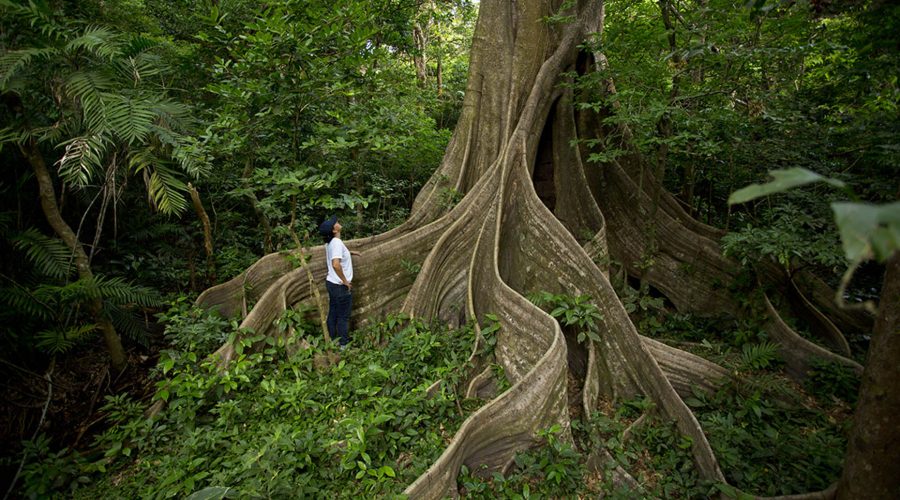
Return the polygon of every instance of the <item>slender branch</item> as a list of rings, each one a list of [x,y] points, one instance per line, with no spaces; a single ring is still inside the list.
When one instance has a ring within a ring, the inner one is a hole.
[[[52,390],[53,386],[52,380],[52,376],[55,366],[55,358],[53,358],[48,369],[43,378],[48,382],[48,389],[47,398],[44,404],[41,417],[36,428],[34,433],[31,438],[31,442],[35,440],[46,418],[47,413],[53,394]],[[23,454],[22,459],[19,464],[18,469],[12,480],[3,500],[7,500],[12,493],[28,457],[27,449]]]

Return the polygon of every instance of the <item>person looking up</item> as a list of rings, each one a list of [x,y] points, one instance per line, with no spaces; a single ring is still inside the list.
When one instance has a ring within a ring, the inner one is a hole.
[[[356,252],[350,252],[341,239],[342,226],[335,215],[323,221],[318,230],[326,243],[326,266],[327,270],[326,285],[329,297],[329,310],[326,322],[330,337],[338,340],[342,348],[349,342],[349,323],[352,306],[353,255],[360,255]]]

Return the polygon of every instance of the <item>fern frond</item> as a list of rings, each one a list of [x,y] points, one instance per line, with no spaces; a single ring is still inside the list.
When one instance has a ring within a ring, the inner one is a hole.
[[[26,288],[14,282],[13,286],[5,287],[0,288],[0,304],[4,305],[4,313],[9,314],[11,312],[13,316],[23,316],[45,321],[50,321],[53,317],[54,311],[51,304],[46,303],[42,301]]]
[[[135,57],[145,53],[150,50],[161,45],[157,40],[152,39],[142,35],[136,35],[129,38],[129,39],[122,49],[123,56],[128,57]]]
[[[775,364],[780,360],[779,347],[776,343],[764,342],[759,344],[744,344],[742,351],[742,367],[750,369],[765,369]]]
[[[86,324],[65,328],[56,328],[40,331],[35,337],[37,347],[46,352],[52,354],[57,354],[67,352],[77,345],[96,329],[96,324]]]
[[[94,25],[96,26],[88,26],[81,35],[70,40],[66,45],[66,51],[76,52],[82,50],[95,55],[104,59],[110,61],[121,55],[121,36],[108,28]]]
[[[176,177],[175,173],[171,170],[161,165],[157,165],[153,170],[149,177],[149,181],[148,190],[152,199],[157,206],[160,212],[167,214],[177,215],[185,211],[187,207],[187,202],[185,196],[187,189],[186,184]]]
[[[7,90],[9,81],[15,76],[24,68],[34,63],[45,61],[49,59],[58,52],[56,48],[29,48],[27,49],[13,50],[0,55],[0,90]]]
[[[140,53],[133,56],[129,56],[116,61],[115,66],[116,71],[122,78],[135,84],[139,84],[144,79],[161,74],[165,68],[160,58],[154,54],[144,53]]]
[[[150,132],[150,126],[156,118],[151,101],[123,96],[116,96],[106,108],[107,114],[107,125],[118,137],[131,144],[143,143]]]
[[[130,283],[122,277],[113,277],[95,276],[95,283],[101,297],[106,301],[119,306],[129,306],[152,307],[162,305],[162,300],[156,291],[150,288]]]
[[[55,278],[63,278],[71,274],[73,270],[72,261],[72,253],[62,240],[41,234],[37,229],[31,228],[12,239],[14,247],[24,252],[37,271],[44,275]]]
[[[105,122],[105,109],[103,102],[104,95],[114,88],[114,82],[111,74],[107,71],[95,69],[75,71],[66,78],[64,86],[69,97],[80,102],[83,110],[85,124],[89,130],[99,130],[101,125]]]
[[[127,338],[146,347],[149,344],[148,331],[144,322],[141,318],[132,311],[126,308],[120,307],[114,304],[105,303],[105,310],[116,330],[122,334]]]
[[[87,185],[101,168],[103,159],[106,154],[109,143],[108,139],[102,134],[94,134],[89,136],[77,137],[63,143],[65,150],[64,154],[56,163],[61,178],[69,185],[79,187]]]

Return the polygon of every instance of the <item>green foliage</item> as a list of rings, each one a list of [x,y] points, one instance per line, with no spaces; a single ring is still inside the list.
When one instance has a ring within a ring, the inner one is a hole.
[[[701,482],[694,466],[691,451],[691,440],[681,435],[672,422],[662,422],[653,416],[653,403],[647,399],[625,400],[612,411],[605,413],[595,412],[583,424],[573,425],[576,437],[585,449],[595,450],[602,449],[607,451],[612,460],[603,461],[597,477],[591,482],[598,483],[599,493],[617,498],[645,498],[649,496],[665,498],[690,498],[710,495],[712,485]],[[638,481],[637,489],[614,479],[617,467],[622,468]],[[647,414],[643,423],[635,424],[637,418]],[[630,428],[630,437],[626,438],[625,430]]]
[[[27,351],[36,350],[50,354],[56,354],[68,352],[88,339],[96,332],[96,325],[87,313],[90,302],[100,299],[103,303],[105,315],[110,318],[115,326],[133,340],[140,342],[146,342],[146,329],[144,321],[135,317],[136,313],[160,304],[160,298],[155,290],[130,283],[123,278],[95,275],[93,279],[80,279],[70,282],[48,278],[33,285],[14,282],[0,288],[0,301],[5,307],[0,317],[16,325],[15,331],[7,330],[4,335],[6,341],[12,340]],[[37,262],[46,270],[48,264],[38,258]]]
[[[25,461],[19,480],[19,491],[22,496],[28,498],[45,498],[55,494],[70,493],[81,484],[86,484],[88,480],[83,474],[85,470],[89,469],[89,464],[79,455],[66,448],[56,451],[51,450],[51,442],[49,437],[41,432],[34,440],[23,442],[22,454]]]
[[[760,344],[744,344],[742,351],[742,365],[745,369],[754,370],[768,369],[780,361],[779,346],[775,343],[765,342]]]
[[[808,371],[805,383],[805,389],[818,398],[826,402],[831,402],[833,398],[838,398],[850,404],[855,404],[859,393],[860,380],[858,375],[847,366],[836,363],[819,360],[815,360]]]
[[[86,188],[102,176],[120,175],[119,166],[127,165],[126,173],[147,175],[147,188],[154,207],[166,214],[180,214],[188,207],[184,197],[187,188],[179,176],[186,175],[196,180],[209,171],[204,151],[188,132],[192,108],[170,99],[161,80],[166,68],[155,51],[158,44],[139,34],[128,35],[109,27],[94,25],[82,26],[77,22],[44,18],[35,11],[19,11],[30,26],[49,26],[52,36],[34,34],[31,38],[17,38],[7,49],[0,62],[0,88],[17,96],[21,101],[24,115],[16,116],[4,140],[23,143],[28,137],[49,142],[64,150],[55,162],[60,178],[72,188]],[[55,109],[48,111],[40,108],[49,102],[55,102]]]
[[[759,227],[749,224],[736,231],[729,232],[721,240],[723,253],[740,261],[742,265],[753,267],[763,261],[776,262],[789,273],[806,265],[815,265],[832,273],[844,264],[844,256],[840,253],[836,235],[829,221],[803,210],[795,204],[784,204],[766,214],[767,225]]]
[[[63,278],[71,275],[74,270],[72,266],[73,257],[71,252],[62,240],[44,235],[34,228],[30,228],[12,240],[17,249],[24,252],[28,259],[39,273],[52,278]]]
[[[846,259],[850,262],[855,263],[874,258],[883,263],[896,251],[900,248],[900,202],[889,203],[881,206],[855,202],[836,202],[831,204],[835,221],[840,233]],[[764,185],[754,184],[734,192],[729,198],[729,204],[739,204],[763,196],[784,191],[813,182],[825,182],[835,187],[844,188],[846,184],[841,181],[821,176],[805,169],[797,168],[789,170],[781,170],[769,171],[775,180]],[[849,190],[851,197],[855,195]]]
[[[549,314],[560,322],[564,327],[573,327],[577,333],[577,341],[583,343],[588,339],[595,341],[600,341],[599,331],[600,323],[603,319],[597,307],[591,303],[591,296],[583,295],[575,297],[563,294],[553,294],[549,292],[539,292],[529,296],[529,300],[539,306],[548,310]]]
[[[829,415],[801,406],[795,390],[779,377],[757,375],[753,378],[738,378],[731,381],[714,394],[697,393],[686,401],[691,406],[704,429],[726,476],[731,484],[744,491],[769,496],[821,490],[837,480],[841,469],[841,458],[846,444],[842,429]]]
[[[467,466],[462,467],[457,481],[462,491],[470,498],[526,498],[557,497],[573,495],[581,491],[584,485],[585,468],[579,452],[563,437],[560,425],[554,425],[537,433],[537,442],[534,447],[524,452],[517,453],[514,459],[515,469],[506,477],[496,472],[489,478],[482,478],[482,471],[470,471]]]
[[[104,410],[114,425],[97,440],[106,455],[98,464],[110,472],[91,486],[78,489],[76,497],[92,497],[115,491],[120,495],[183,495],[223,492],[209,488],[231,488],[235,495],[374,496],[397,494],[437,457],[467,414],[480,403],[461,400],[454,387],[461,380],[474,337],[471,328],[452,330],[429,328],[419,322],[390,318],[369,330],[354,332],[354,348],[337,353],[334,345],[310,337],[310,347],[245,332],[236,357],[225,371],[213,361],[201,361],[203,353],[172,352],[185,362],[175,362],[171,354],[161,358],[157,398],[169,401],[163,415],[147,421],[126,398],[111,398]],[[429,397],[425,390],[438,378],[443,381],[439,390]],[[201,319],[193,324],[206,325],[212,320]],[[178,323],[169,319],[170,331]],[[114,486],[113,474],[121,479]],[[261,343],[261,349],[248,348]]]
[[[207,310],[193,304],[193,300],[186,296],[182,295],[169,302],[167,311],[157,314],[158,321],[165,326],[165,335],[167,344],[171,347],[169,357],[177,356],[181,353],[197,353],[201,356],[210,353],[221,346],[228,340],[230,333],[236,330],[233,322],[221,317],[215,310]]]

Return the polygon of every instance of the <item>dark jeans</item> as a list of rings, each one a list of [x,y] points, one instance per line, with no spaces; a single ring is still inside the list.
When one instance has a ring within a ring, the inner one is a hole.
[[[331,338],[339,340],[341,346],[346,345],[349,341],[349,322],[352,305],[352,293],[349,288],[341,284],[336,284],[326,281],[326,285],[329,296],[329,310],[327,318],[327,325]]]

